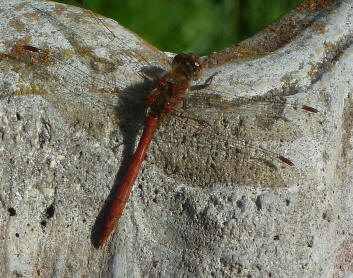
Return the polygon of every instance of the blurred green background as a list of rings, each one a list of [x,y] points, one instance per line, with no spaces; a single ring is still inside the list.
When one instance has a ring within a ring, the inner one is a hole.
[[[251,36],[265,27],[277,18],[296,6],[302,0],[178,0],[174,1],[152,0],[85,0],[89,8],[98,13],[114,19],[124,26],[133,31],[150,43],[163,50],[178,53],[192,51],[199,55],[205,55],[223,49]],[[57,0],[55,1],[74,5],[75,0]]]

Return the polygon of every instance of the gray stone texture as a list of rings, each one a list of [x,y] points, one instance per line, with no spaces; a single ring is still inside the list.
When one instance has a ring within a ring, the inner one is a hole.
[[[171,55],[162,53],[111,20],[99,17],[114,34],[115,38],[85,10],[63,5],[41,1],[0,0],[0,53],[0,277],[349,277],[353,276],[352,157],[353,73],[353,1],[307,1],[254,37],[224,51],[203,58],[207,67],[200,85],[213,73],[218,72],[209,88],[191,93],[188,112],[196,118],[203,117],[210,125],[202,124],[191,117],[173,117],[162,124],[135,183],[128,204],[115,230],[102,249],[94,248],[103,209],[114,187],[118,185],[138,140],[145,115],[143,98],[152,83],[142,77],[141,69],[152,66],[168,71]],[[264,149],[283,155],[294,163],[293,167],[280,165],[273,153],[264,153]],[[22,44],[35,46],[50,54],[20,53]],[[310,113],[295,107],[299,103],[316,108],[320,113]],[[208,99],[210,106],[194,104],[199,99]],[[274,100],[286,106],[269,105]],[[176,114],[185,113],[181,108]]]

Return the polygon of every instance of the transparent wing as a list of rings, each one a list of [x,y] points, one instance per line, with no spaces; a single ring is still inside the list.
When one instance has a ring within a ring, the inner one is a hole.
[[[281,112],[277,110],[277,118],[272,110],[265,110],[254,101],[252,104],[248,103],[245,108],[241,105],[232,107],[232,113],[225,113],[221,110],[210,113],[204,110],[194,111],[193,115],[185,111],[179,111],[172,117],[162,124],[158,133],[157,143],[151,150],[150,160],[157,165],[162,165],[167,173],[192,184],[204,185],[218,183],[230,183],[238,185],[270,187],[296,186],[300,181],[300,172],[290,158],[284,155],[290,147],[291,143],[302,136],[300,127],[282,117]],[[158,146],[158,142],[164,143]]]
[[[70,97],[88,98],[85,102],[92,101],[106,105],[115,105],[118,99],[117,94],[124,94],[124,98],[130,97],[125,93],[132,91],[128,89],[138,83],[142,83],[146,80],[140,72],[141,68],[166,67],[170,60],[161,52],[153,51],[162,55],[160,60],[149,53],[148,60],[141,54],[148,52],[148,47],[136,37],[136,49],[131,49],[124,42],[128,39],[115,36],[101,18],[92,12],[87,12],[87,22],[71,26],[67,22],[63,23],[49,12],[53,8],[53,4],[43,3],[40,8],[32,5],[33,11],[40,20],[36,23],[50,25],[54,38],[59,32],[70,44],[70,48],[61,48],[51,45],[33,45],[29,39],[23,39],[18,41],[3,55],[24,63],[28,69],[22,81],[31,80],[30,84],[25,84],[16,92],[27,94],[45,94],[53,91],[45,89],[47,83],[52,82],[56,87],[60,86],[61,90],[55,90],[55,94],[65,94]],[[78,34],[90,30],[89,25],[98,23],[102,34],[114,39],[105,40],[100,47],[98,42],[91,46],[92,41],[88,41]],[[42,35],[35,33],[33,28],[32,40]],[[98,49],[104,49],[105,55],[100,55]],[[56,14],[60,8],[60,3],[55,10]],[[74,16],[69,13],[65,18]],[[27,74],[30,69],[33,73]],[[127,70],[126,64],[130,65]],[[80,29],[79,33],[74,31]],[[136,94],[132,97],[136,99]]]

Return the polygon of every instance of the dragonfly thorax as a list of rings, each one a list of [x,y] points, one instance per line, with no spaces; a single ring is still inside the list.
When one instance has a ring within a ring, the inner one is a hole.
[[[190,87],[190,81],[186,76],[174,71],[169,71],[171,72],[166,72],[163,76],[156,81],[156,88],[152,92],[147,98],[147,104],[149,108],[149,115],[157,118],[163,120],[179,106],[185,98],[187,94]]]

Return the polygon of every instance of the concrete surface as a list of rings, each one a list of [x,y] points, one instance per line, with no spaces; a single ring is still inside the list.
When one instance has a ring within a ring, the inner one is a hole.
[[[105,204],[120,181],[135,146],[145,114],[143,97],[151,87],[151,82],[142,77],[141,69],[169,69],[170,56],[157,50],[111,20],[101,18],[115,35],[115,39],[88,13],[80,9],[53,3],[13,0],[0,2],[1,37],[0,88],[0,273],[1,277],[349,277],[353,275],[352,159],[353,71],[353,5],[351,1],[307,1],[258,35],[224,52],[205,57],[206,70],[200,85],[214,72],[218,72],[209,89],[191,93],[186,116],[182,108],[177,113],[185,116],[171,118],[163,123],[138,177],[126,208],[115,231],[102,249],[94,248]],[[20,52],[23,44],[42,48],[42,54]],[[305,104],[318,109],[320,113],[311,113],[295,108],[295,104]],[[283,155],[295,163],[293,167],[281,165],[275,154]],[[292,26],[283,33],[281,26]],[[273,100],[283,105],[270,105]]]

